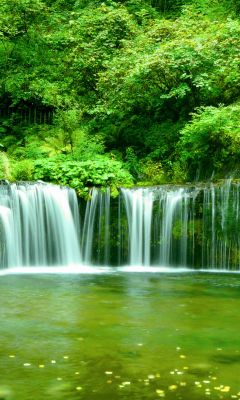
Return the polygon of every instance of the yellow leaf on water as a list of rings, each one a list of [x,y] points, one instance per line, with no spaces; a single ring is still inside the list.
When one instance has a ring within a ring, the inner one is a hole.
[[[172,391],[177,389],[177,385],[171,385],[167,388]]]
[[[164,390],[158,389],[156,389],[156,392],[159,397],[165,397],[165,393]]]
[[[154,379],[155,377],[155,375],[150,375],[152,374],[148,375],[148,379]]]
[[[228,386],[223,386],[225,387],[221,388],[221,392],[229,392],[230,391],[230,387]]]

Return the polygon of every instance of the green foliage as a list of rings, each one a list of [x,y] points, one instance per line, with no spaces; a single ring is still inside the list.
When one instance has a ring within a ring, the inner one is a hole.
[[[44,2],[40,0],[0,0],[1,13],[0,26],[0,32],[3,37],[7,37],[16,38],[17,36],[27,34],[29,26],[34,22],[41,16],[45,6]]]
[[[138,178],[140,170],[139,166],[139,162],[134,150],[132,147],[128,147],[126,150],[125,161],[126,159],[126,167],[134,178],[135,177],[136,180]]]
[[[98,159],[79,162],[73,161],[66,161],[62,158],[53,158],[48,160],[44,159],[35,161],[34,168],[34,178],[38,180],[38,179],[52,182],[63,185],[67,185],[77,190],[79,194],[87,193],[89,188],[94,186],[101,187],[110,186],[113,190],[120,186],[131,185],[133,182],[132,178],[128,171],[124,170],[122,162],[111,160],[104,156],[99,156]]]
[[[173,23],[169,21],[156,21],[146,34],[141,35],[118,57],[114,58],[109,66],[108,70],[100,75],[99,87],[102,97],[96,112],[104,115],[106,122],[109,114],[122,118],[122,113],[129,114],[138,110],[142,113],[147,113],[159,117],[167,114],[173,118],[186,114],[192,109],[202,103],[216,102],[220,100],[229,101],[236,98],[237,92],[236,82],[240,80],[238,64],[238,47],[240,43],[240,25],[238,21],[228,21],[224,23],[216,21],[210,25],[206,17],[192,13],[188,10],[181,18]]]
[[[10,167],[9,160],[6,154],[2,151],[0,151],[0,179],[5,179],[7,180],[11,178]]]
[[[237,113],[240,84],[239,53],[240,43],[240,0],[107,0],[103,2],[98,0],[0,0],[0,138],[5,156],[13,159],[13,179],[31,179],[33,159],[35,176],[43,174],[43,178],[64,184],[63,174],[68,174],[64,183],[83,189],[94,184],[102,186],[128,180],[119,175],[121,168],[115,164],[117,158],[128,176],[133,176],[135,180],[158,184],[170,179],[180,182],[196,176],[197,171],[207,170],[206,177],[213,170],[220,175],[238,167],[238,134],[239,118]],[[90,173],[90,164],[95,165],[106,179]],[[87,175],[73,171],[86,162]],[[105,165],[107,177],[98,165]],[[6,170],[2,175],[10,175]],[[207,159],[208,168],[204,167]]]
[[[186,165],[190,178],[193,178],[199,170],[201,176],[206,177],[210,176],[215,171],[225,173],[239,169],[240,155],[240,127],[239,122],[240,108],[240,104],[238,103],[225,107],[209,107],[201,108],[194,114],[191,122],[185,126],[181,133],[181,139],[179,143],[179,150],[181,163]]]
[[[153,22],[148,30],[137,37],[122,50],[121,54],[112,59],[108,69],[100,75],[98,86],[99,92],[102,96],[95,111],[98,128],[101,123],[103,127],[101,131],[106,138],[107,146],[134,146],[137,152],[142,151],[143,145],[153,159],[161,161],[166,168],[169,163],[174,164],[174,176],[180,178],[182,168],[177,163],[174,149],[179,139],[179,132],[189,118],[189,114],[197,107],[211,104],[215,106],[220,102],[230,103],[235,100],[238,95],[240,81],[238,55],[238,49],[240,45],[240,23],[236,20],[219,20],[209,22],[208,18],[192,8],[187,8],[182,16],[174,22],[167,20],[157,20]]]
[[[85,160],[93,158],[97,155],[104,153],[104,146],[101,136],[92,137],[88,133],[86,127],[80,125],[79,111],[73,109],[64,111],[60,110],[55,116],[53,125],[34,125],[21,127],[21,136],[19,139],[17,132],[13,131],[13,135],[4,135],[2,139],[2,144],[8,148],[8,153],[11,157],[21,159],[29,158],[32,159],[40,159],[44,157],[54,157],[58,155],[67,155],[74,160]]]
[[[0,23],[0,27],[6,25],[5,18],[10,18],[10,26],[15,26],[14,33],[7,35],[8,43],[0,46],[4,71],[2,78],[6,92],[13,98],[14,105],[23,101],[43,104],[47,106],[70,108],[80,104],[82,109],[96,98],[95,86],[99,71],[105,69],[105,63],[121,48],[124,41],[132,36],[137,28],[135,19],[128,13],[127,8],[113,2],[108,5],[102,3],[97,6],[91,7],[80,8],[69,5],[65,11],[55,3],[51,6],[36,0],[30,3],[26,0],[22,0],[13,13],[11,5],[17,4],[16,0],[11,0],[10,6],[6,0],[0,0],[5,3],[3,17]],[[39,14],[42,18],[39,24]],[[24,3],[23,11],[20,7]],[[35,13],[38,17],[36,20]]]
[[[34,173],[34,165],[32,160],[30,159],[24,159],[26,160],[21,160],[19,161],[13,160],[11,164],[12,174],[12,180],[17,181],[32,181],[34,178],[33,171]]]
[[[187,181],[189,172],[187,170],[186,163],[181,160],[178,159],[178,156],[177,159],[177,160],[171,163],[170,161],[169,165],[168,174],[171,178],[172,181],[176,183],[182,183]],[[196,174],[191,178],[196,178]]]
[[[194,0],[187,3],[190,3],[194,8],[194,9],[201,13],[209,16],[209,17],[214,19],[232,16],[236,16],[240,10],[240,5],[239,0]]]
[[[146,160],[141,162],[141,179],[138,183],[139,186],[156,185],[158,185],[166,183],[166,175],[161,163],[159,162],[154,161],[150,160]]]

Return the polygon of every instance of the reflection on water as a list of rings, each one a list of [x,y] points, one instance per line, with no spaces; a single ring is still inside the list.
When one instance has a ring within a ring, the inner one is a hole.
[[[238,333],[240,325],[240,282],[237,275],[193,274],[126,274],[118,272],[113,275],[34,275],[2,276],[0,282],[1,303],[0,314],[1,339],[0,356],[0,399],[24,400],[69,400],[79,399],[98,400],[115,400],[120,399],[153,400],[160,398],[190,400],[240,398],[240,338]]]

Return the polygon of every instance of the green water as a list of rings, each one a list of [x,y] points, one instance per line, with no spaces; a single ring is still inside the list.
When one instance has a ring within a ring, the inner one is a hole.
[[[33,400],[73,400],[77,399],[98,400],[115,400],[120,399],[155,400],[161,398],[191,400],[240,398],[240,275],[221,274],[147,274],[128,273],[111,275],[50,275],[31,275],[5,276],[0,278],[0,327],[0,399]]]

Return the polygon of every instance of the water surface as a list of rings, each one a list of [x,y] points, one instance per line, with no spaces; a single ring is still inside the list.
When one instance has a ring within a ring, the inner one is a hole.
[[[128,273],[118,272],[113,274],[37,275],[9,275],[0,277],[0,325],[1,329],[0,366],[0,398],[19,400],[73,400],[77,399],[102,400],[134,399],[139,400],[155,400],[159,398],[191,400],[240,398],[240,284],[239,275],[226,274],[178,273],[166,274]]]

